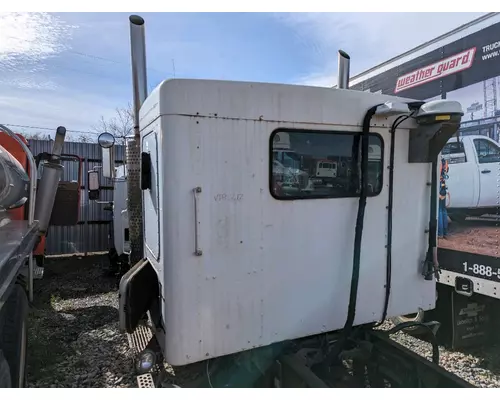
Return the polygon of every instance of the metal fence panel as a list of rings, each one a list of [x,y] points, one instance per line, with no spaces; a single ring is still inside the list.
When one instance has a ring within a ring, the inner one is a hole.
[[[63,154],[75,155],[82,159],[81,178],[80,209],[79,222],[77,226],[54,226],[50,227],[46,242],[46,255],[54,255],[105,251],[109,249],[111,229],[112,212],[105,210],[105,204],[100,204],[89,200],[87,189],[87,172],[94,167],[101,164],[101,149],[97,143],[64,142]],[[34,156],[44,152],[50,153],[53,145],[53,140],[37,140],[29,139],[28,143]],[[108,178],[104,178],[100,169],[98,169],[100,173],[100,182],[103,187],[100,197],[100,201],[113,201],[113,182]],[[63,180],[67,181],[78,180],[78,162],[63,161],[64,171]],[[125,150],[123,145],[115,145],[115,158],[117,167],[123,163]]]

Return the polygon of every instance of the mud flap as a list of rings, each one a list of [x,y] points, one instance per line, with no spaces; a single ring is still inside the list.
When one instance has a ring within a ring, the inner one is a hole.
[[[159,293],[158,280],[156,272],[147,259],[140,261],[123,276],[120,281],[119,292],[119,315],[120,329],[128,333],[133,333],[143,316],[150,308],[154,300],[158,297]]]

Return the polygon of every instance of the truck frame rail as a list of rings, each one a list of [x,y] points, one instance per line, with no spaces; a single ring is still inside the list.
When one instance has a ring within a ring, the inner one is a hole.
[[[200,363],[197,367],[197,379],[183,383],[182,387],[259,387],[294,388],[377,387],[406,388],[474,388],[472,384],[449,372],[437,364],[419,355],[391,339],[388,332],[366,328],[362,328],[351,348],[343,353],[339,359],[331,365],[324,365],[325,357],[324,339],[333,344],[336,333],[314,337],[301,341],[273,345],[235,355]],[[139,388],[169,387],[181,387],[173,383],[166,374],[160,350],[150,329],[150,324],[145,323],[138,328],[133,334],[129,334],[129,342],[136,364],[144,351],[153,349],[157,356],[157,364],[148,372],[137,373],[137,383]],[[174,368],[180,371],[194,366]]]

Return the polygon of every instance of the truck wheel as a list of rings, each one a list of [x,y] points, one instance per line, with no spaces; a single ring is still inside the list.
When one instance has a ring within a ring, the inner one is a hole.
[[[11,388],[11,379],[9,366],[3,354],[2,350],[0,350],[0,388]]]
[[[11,387],[17,387],[22,388],[26,386],[27,331],[28,301],[25,290],[18,284],[16,284],[11,294],[4,305],[0,317],[0,346],[3,350],[3,354],[10,370],[11,383]]]
[[[424,310],[420,309],[416,314],[410,314],[402,316],[393,317],[391,320],[395,325],[397,325],[408,322],[418,322],[422,323],[424,320]],[[415,326],[402,329],[403,332],[407,333],[416,334],[420,334],[425,333],[429,330],[421,326]]]

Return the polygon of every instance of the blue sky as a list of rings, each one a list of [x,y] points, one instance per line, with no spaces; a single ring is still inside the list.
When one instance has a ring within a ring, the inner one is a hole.
[[[331,86],[336,83],[337,49],[342,48],[351,55],[351,73],[355,74],[477,17],[484,13],[325,13],[318,14],[300,13],[271,14],[266,13],[142,13],[146,23],[146,41],[148,61],[148,83],[151,89],[164,79],[174,76],[186,78],[205,78]],[[102,115],[107,118],[114,116],[114,108],[126,106],[131,99],[128,13],[0,13],[0,123],[52,128],[63,125],[71,130],[92,131]]]

